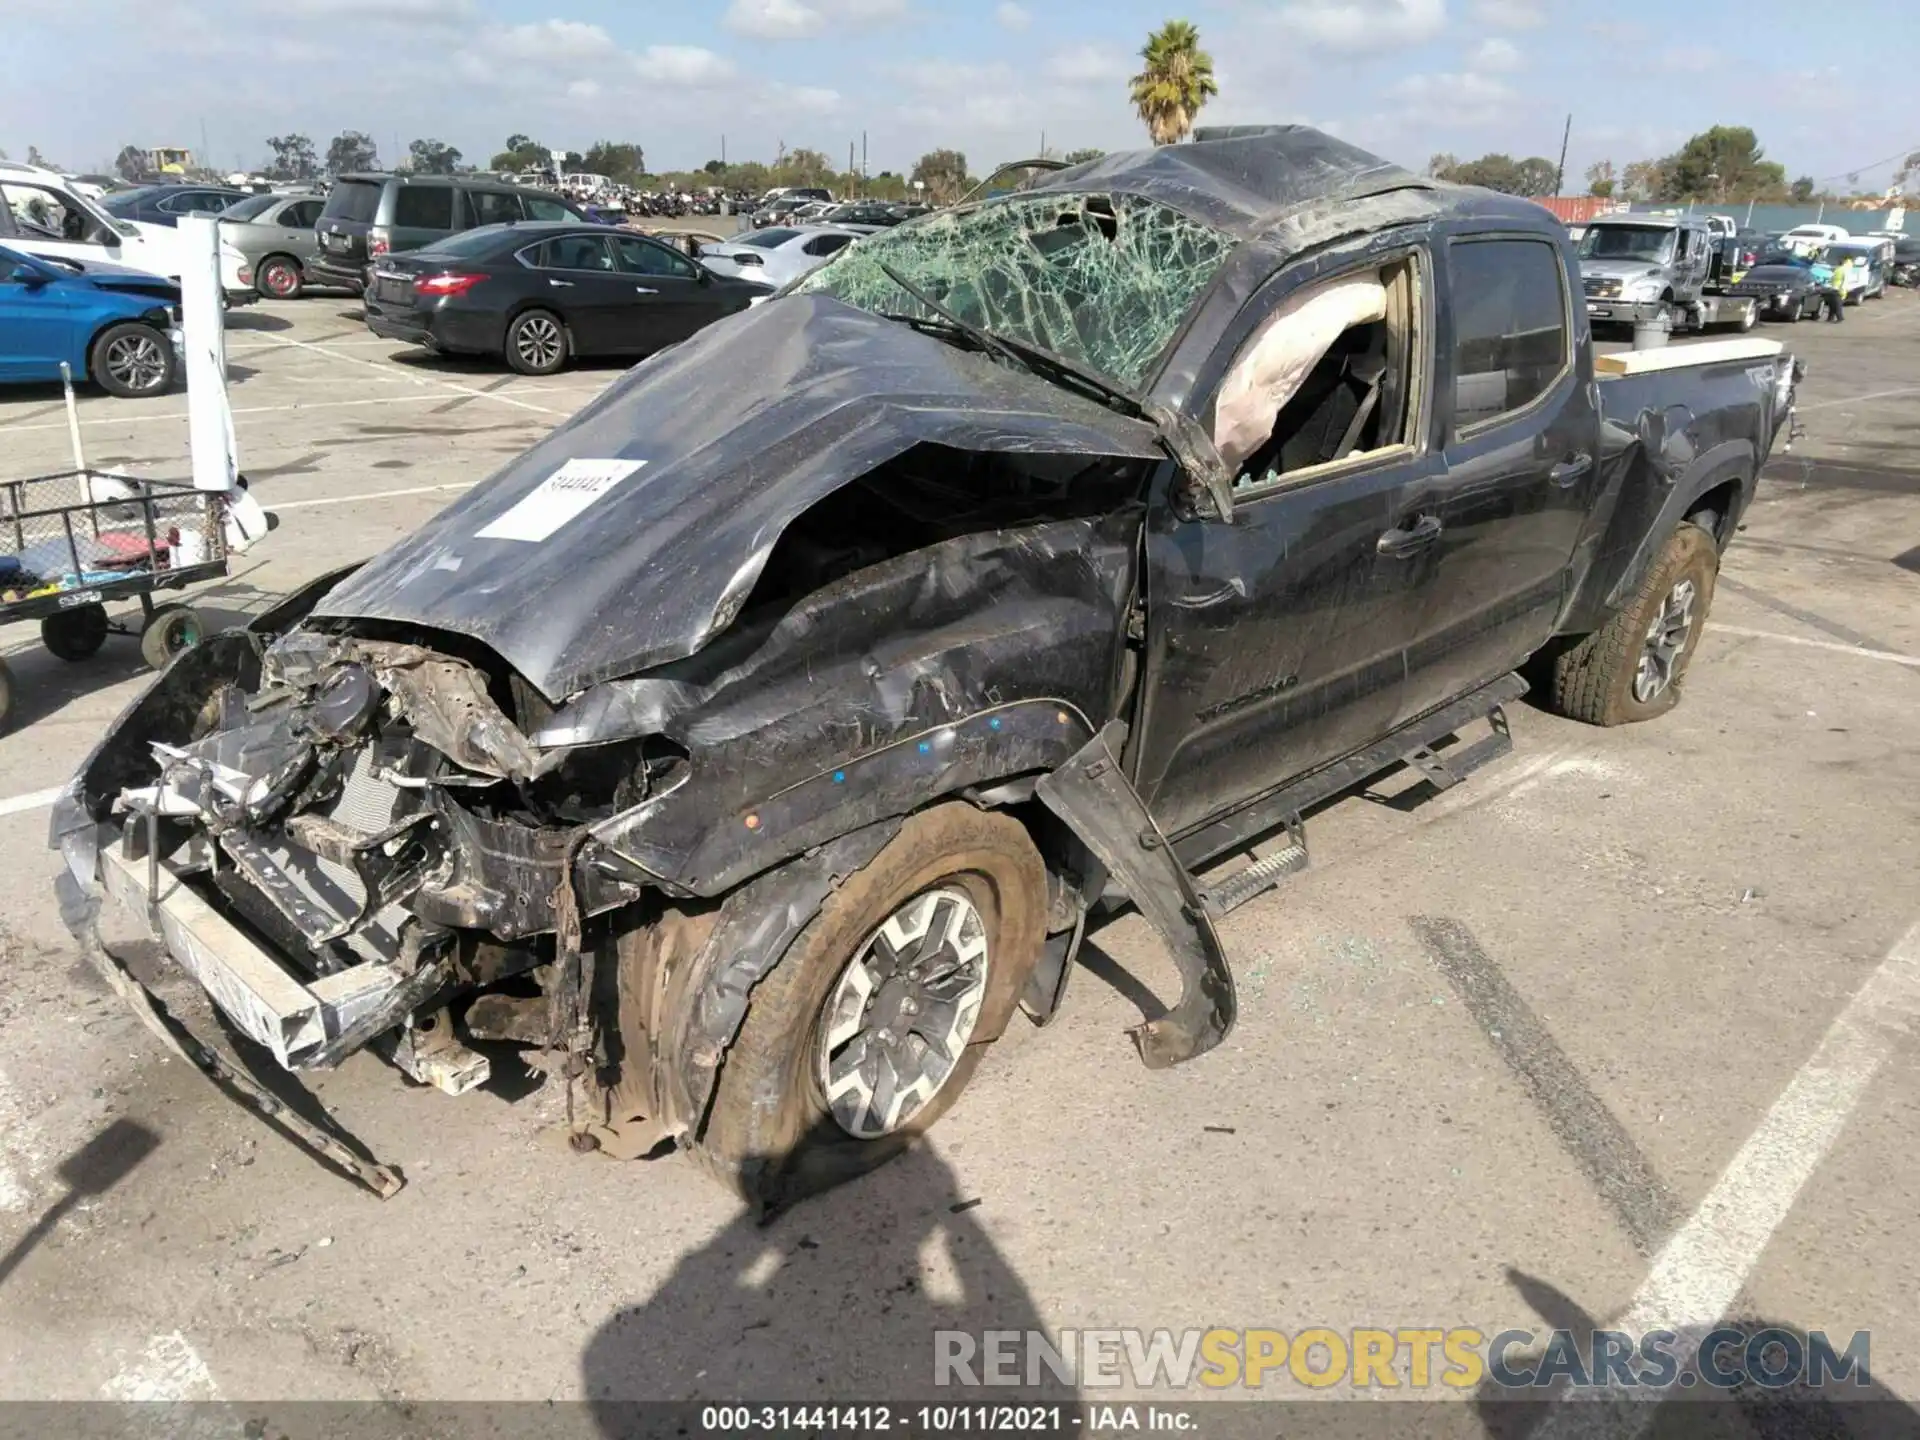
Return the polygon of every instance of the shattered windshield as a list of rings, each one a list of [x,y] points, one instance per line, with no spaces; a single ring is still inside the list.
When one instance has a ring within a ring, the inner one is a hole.
[[[1676,232],[1669,229],[1617,226],[1592,226],[1580,242],[1579,255],[1581,259],[1620,259],[1653,263],[1666,263],[1672,256]]]
[[[1235,244],[1228,235],[1163,205],[1129,195],[1042,195],[1019,197],[950,212],[869,237],[796,285],[796,292],[828,295],[875,313],[937,318],[884,272],[886,266],[966,322],[997,336],[1036,346],[1130,388],[1138,388],[1153,370],[1191,306]]]

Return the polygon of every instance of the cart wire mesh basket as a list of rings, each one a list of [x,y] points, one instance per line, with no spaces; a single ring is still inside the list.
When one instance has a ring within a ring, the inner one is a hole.
[[[0,621],[29,619],[81,605],[179,587],[227,572],[223,497],[195,489],[189,482],[148,479],[112,472],[76,470],[0,483]]]

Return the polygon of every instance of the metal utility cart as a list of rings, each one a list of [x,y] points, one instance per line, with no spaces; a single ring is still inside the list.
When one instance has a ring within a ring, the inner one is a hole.
[[[142,657],[157,670],[201,638],[205,627],[198,612],[183,603],[154,604],[154,592],[178,589],[228,573],[225,497],[195,489],[191,483],[145,479],[116,473],[83,469],[0,483],[0,624],[38,619],[45,648],[62,660],[80,661],[96,653],[110,633],[139,634]],[[138,629],[108,618],[107,602],[137,597],[143,617]],[[10,723],[14,699],[14,675],[0,658],[0,731]]]

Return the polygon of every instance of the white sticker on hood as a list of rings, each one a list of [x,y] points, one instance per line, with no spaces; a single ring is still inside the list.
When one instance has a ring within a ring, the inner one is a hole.
[[[572,459],[479,532],[476,537],[539,543],[581,514],[615,486],[644,466],[645,460]]]

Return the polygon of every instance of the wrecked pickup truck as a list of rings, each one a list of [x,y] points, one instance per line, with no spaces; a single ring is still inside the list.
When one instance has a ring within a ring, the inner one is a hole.
[[[388,552],[183,655],[114,725],[56,806],[63,912],[117,985],[167,1037],[317,1150],[385,1194],[399,1178],[259,1092],[93,942],[101,895],[123,901],[238,1029],[294,1073],[322,1070],[369,1046],[412,1078],[458,1094],[488,1077],[487,1043],[516,1043],[565,1087],[575,1147],[635,1156],[671,1140],[752,1200],[776,1204],[879,1164],[947,1111],[1017,1010],[1042,1023],[1060,1007],[1091,910],[1129,900],[1160,933],[1180,973],[1178,1002],[1133,1033],[1148,1066],[1172,1066],[1217,1046],[1235,1021],[1234,983],[1214,922],[1306,863],[1303,811],[1375,773],[1406,763],[1442,789],[1507,747],[1503,709],[1534,676],[1554,708],[1602,726],[1654,717],[1675,703],[1711,601],[1718,561],[1792,406],[1797,369],[1775,343],[1740,341],[1612,359],[1626,374],[1597,379],[1574,254],[1554,217],[1528,202],[1418,177],[1308,128],[1259,126],[1089,163],[868,238],[778,297],[644,362],[585,410]]]

